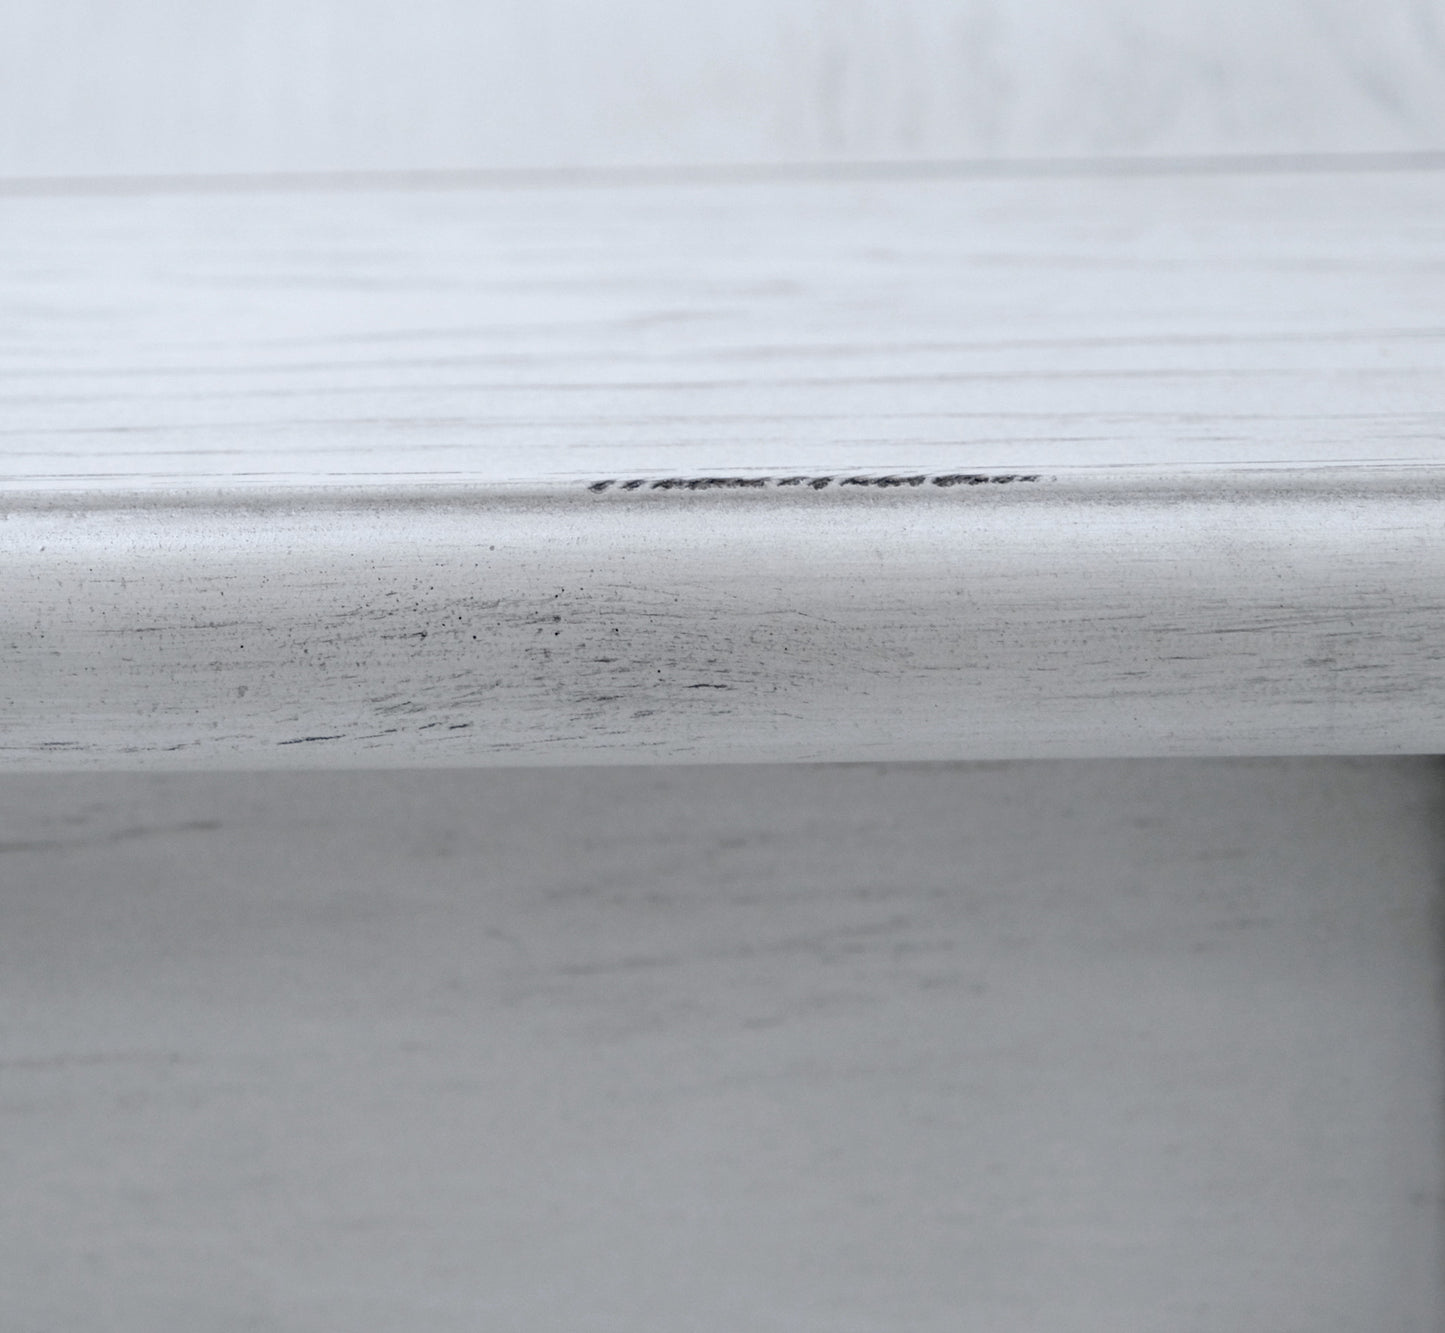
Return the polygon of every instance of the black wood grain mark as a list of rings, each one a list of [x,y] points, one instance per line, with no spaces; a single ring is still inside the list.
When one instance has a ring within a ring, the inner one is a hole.
[[[939,474],[819,476],[793,475],[781,477],[724,477],[603,479],[586,484],[590,492],[600,494],[614,489],[627,492],[648,491],[699,491],[743,489],[806,488],[817,490],[846,487],[885,489],[932,486],[941,488],[1040,482],[1042,474],[992,473],[951,473]]]

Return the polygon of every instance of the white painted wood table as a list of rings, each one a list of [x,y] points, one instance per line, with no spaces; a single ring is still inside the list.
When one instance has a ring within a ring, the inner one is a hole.
[[[13,769],[941,758],[1089,755],[1438,752],[1445,749],[1445,171],[1091,174],[1049,179],[868,179],[525,187],[21,192],[1,200],[4,522],[0,529],[7,663],[0,759]]]
[[[16,191],[0,200],[4,348],[2,939],[7,1328],[951,1329],[1427,1330],[1438,1322],[1441,1158],[1438,898],[1442,788],[1436,760],[461,771],[467,765],[1424,752],[1443,748],[1445,174],[1414,171],[1174,174],[497,187]]]
[[[197,1329],[697,1333],[1419,1332],[1442,1328],[1445,576],[1445,17],[1425,1],[747,0],[711,7],[654,0],[302,0],[282,5],[0,0],[0,1330],[190,1333]]]

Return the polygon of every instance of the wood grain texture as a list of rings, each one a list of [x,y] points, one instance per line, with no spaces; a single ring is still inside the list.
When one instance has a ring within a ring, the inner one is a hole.
[[[430,494],[342,500],[310,494],[259,505],[14,509],[0,530],[6,675],[0,755],[11,768],[307,766],[992,757],[1076,754],[1375,753],[1445,750],[1445,546],[1439,541],[1445,468],[1364,480],[1347,470],[1214,475],[1187,481],[1058,478],[952,487],[567,493],[504,500]]]
[[[1331,760],[313,774],[0,777],[0,1250],[8,1329],[172,1333],[231,1328],[521,1333],[855,1333],[1267,1331],[1419,1333],[1439,1327],[1442,1164],[1440,953],[1442,773],[1428,760]]]
[[[0,199],[0,475],[7,493],[418,483],[517,485],[643,477],[1034,470],[1075,465],[1445,461],[1445,170],[1400,173],[1017,180],[893,180],[573,189],[325,191]]]
[[[1139,754],[1414,752],[1445,749],[1445,472],[1441,404],[1445,399],[1445,174],[772,184],[623,189],[6,198],[3,350],[3,763],[13,767],[377,765]]]
[[[1445,11],[1438,0],[891,0],[734,0],[726,6],[652,0],[333,0],[7,0],[0,8],[0,175],[380,170],[1011,157],[1445,149]]]

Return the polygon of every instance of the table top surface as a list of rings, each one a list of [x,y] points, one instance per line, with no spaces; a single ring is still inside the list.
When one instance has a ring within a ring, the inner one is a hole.
[[[720,478],[787,481],[1079,468],[1441,463],[1445,458],[1445,170],[1107,173],[992,179],[964,174],[821,173],[802,180],[691,177],[490,184],[393,179],[325,186],[39,189],[0,191],[0,485],[12,503],[50,492],[170,494],[303,487],[566,488]]]

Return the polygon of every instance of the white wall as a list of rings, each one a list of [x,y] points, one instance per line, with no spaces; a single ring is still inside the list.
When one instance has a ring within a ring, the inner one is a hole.
[[[387,0],[0,0],[0,175],[444,168],[1064,155],[1445,149],[1445,3],[1440,0],[889,0]]]

